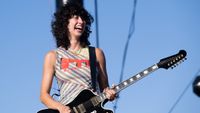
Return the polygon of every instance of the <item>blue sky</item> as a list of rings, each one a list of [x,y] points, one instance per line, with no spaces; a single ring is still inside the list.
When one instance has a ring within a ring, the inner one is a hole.
[[[172,70],[160,69],[122,91],[119,99],[116,113],[168,113],[182,93],[195,76],[200,75],[198,72],[200,69],[200,55],[199,51],[200,33],[200,0],[138,0],[136,8],[135,23],[135,31],[130,40],[127,54],[123,76],[123,81],[154,64],[159,62],[160,59],[175,54],[181,49],[186,50],[188,59]],[[39,97],[40,86],[42,74],[42,68],[44,55],[50,50],[55,48],[55,44],[50,31],[50,24],[55,7],[54,0],[13,0],[12,2],[7,0],[1,0],[0,11],[0,52],[1,50],[0,63],[1,77],[0,84],[1,94],[0,99],[1,113],[35,113],[39,110],[46,107],[40,102]],[[104,51],[106,58],[110,84],[118,84],[121,69],[123,53],[128,34],[133,8],[133,0],[98,0],[99,42],[100,46]],[[199,113],[200,99],[192,91],[192,86],[191,84],[180,100],[170,113]],[[94,16],[94,0],[85,0],[85,8]],[[90,37],[91,44],[95,46],[95,24],[93,23],[92,29],[93,31]],[[105,106],[112,109],[114,102],[109,102]],[[56,88],[55,83],[52,88]]]

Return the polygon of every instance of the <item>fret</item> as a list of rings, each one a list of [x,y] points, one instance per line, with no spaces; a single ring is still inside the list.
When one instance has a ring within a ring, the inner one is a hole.
[[[148,70],[146,70],[142,73],[145,75],[148,74]]]
[[[123,85],[126,86],[128,84],[125,80],[125,82],[123,82]]]
[[[129,79],[131,83],[132,82],[135,80],[132,78]]]
[[[115,87],[116,90],[120,90],[120,87],[118,86]]]
[[[141,77],[142,73],[140,74],[138,74],[135,76],[137,80],[138,79]]]

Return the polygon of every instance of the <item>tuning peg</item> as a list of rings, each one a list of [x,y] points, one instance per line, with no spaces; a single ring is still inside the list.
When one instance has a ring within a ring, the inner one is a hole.
[[[178,62],[179,64],[183,62],[185,60],[181,60]]]
[[[182,59],[184,56],[182,53],[181,55]]]

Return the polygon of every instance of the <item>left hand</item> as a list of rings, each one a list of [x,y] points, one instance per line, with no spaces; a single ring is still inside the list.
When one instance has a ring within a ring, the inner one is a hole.
[[[110,88],[108,87],[103,90],[104,94],[105,93],[108,100],[113,101],[116,97],[116,93],[113,88]]]

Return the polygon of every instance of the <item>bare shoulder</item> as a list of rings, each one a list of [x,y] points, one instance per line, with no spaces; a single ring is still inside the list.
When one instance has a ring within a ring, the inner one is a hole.
[[[50,57],[51,58],[56,57],[56,52],[53,50],[51,50],[47,52],[45,56],[45,58],[48,57],[46,58]]]
[[[106,59],[105,58],[104,53],[102,49],[100,48],[95,48],[95,50],[96,56],[98,61]]]
[[[56,52],[53,50],[51,50],[47,52],[45,56],[45,61],[53,63],[55,63],[56,57]]]
[[[95,48],[95,51],[97,55],[103,55],[104,53],[102,49],[100,48]]]

